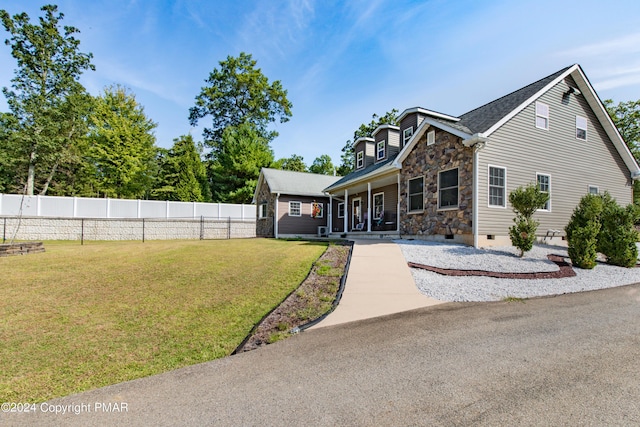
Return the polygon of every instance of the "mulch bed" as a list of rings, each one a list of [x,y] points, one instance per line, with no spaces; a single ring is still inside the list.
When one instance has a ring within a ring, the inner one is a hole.
[[[233,354],[239,353],[255,349],[270,343],[273,338],[281,339],[291,334],[291,330],[306,325],[325,314],[331,309],[331,304],[337,296],[341,280],[344,275],[352,244],[339,242],[328,246],[326,251],[316,262],[307,277],[298,288],[294,291],[275,309],[262,320],[252,331],[249,338],[236,349]],[[318,274],[319,266],[328,266],[336,270],[338,275],[327,275]],[[318,313],[310,317],[310,313]]]
[[[548,259],[558,265],[559,271],[549,272],[515,273],[497,272],[481,270],[471,270],[449,269],[440,268],[412,262],[408,262],[409,267],[427,270],[443,275],[452,276],[479,276],[496,278],[517,279],[553,279],[577,276],[571,265],[564,260],[564,257],[558,255],[548,254]]]

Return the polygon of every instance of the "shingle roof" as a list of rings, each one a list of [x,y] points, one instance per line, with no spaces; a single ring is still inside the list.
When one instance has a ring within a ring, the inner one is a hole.
[[[468,112],[460,116],[461,120],[458,124],[466,127],[471,130],[471,133],[482,133],[486,131],[510,113],[528,99],[570,68],[570,66],[561,70],[542,79],[482,106]]]
[[[263,168],[262,173],[272,193],[276,193],[306,196],[311,196],[320,197],[326,194],[323,190],[342,178],[339,176],[332,176],[309,173]]]
[[[357,170],[350,173],[346,176],[333,183],[331,186],[325,187],[328,191],[330,188],[339,186],[347,182],[353,181],[359,178],[375,171],[386,165],[391,164],[396,158],[398,154],[390,156],[387,160],[369,166],[363,169]]]

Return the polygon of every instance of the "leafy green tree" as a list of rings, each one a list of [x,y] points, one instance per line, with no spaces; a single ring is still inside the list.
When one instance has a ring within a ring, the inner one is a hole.
[[[3,92],[15,121],[9,141],[9,150],[5,151],[5,155],[11,156],[16,175],[20,175],[20,183],[24,183],[24,191],[31,196],[37,187],[40,194],[45,194],[60,165],[67,161],[72,146],[85,135],[83,131],[87,102],[86,90],[78,81],[83,71],[96,69],[91,63],[92,55],[79,52],[80,41],[73,36],[80,31],[72,26],[61,27],[60,22],[64,16],[55,5],[46,5],[41,8],[45,15],[39,19],[39,25],[32,24],[26,12],[11,17],[7,11],[0,9],[0,18],[5,29],[11,36],[4,42],[11,47],[11,52],[17,63],[11,89],[4,87]]]
[[[294,154],[288,158],[283,158],[276,161],[272,166],[277,169],[293,171],[302,172],[307,172],[307,167],[302,156]]]
[[[134,95],[121,86],[110,86],[105,89],[103,94],[96,99],[95,110],[91,116],[89,156],[95,178],[96,188],[100,195],[117,198],[144,198],[151,189],[156,171],[155,157],[156,153],[154,130],[157,125],[145,115],[143,107],[137,103]]]
[[[603,102],[611,118],[636,160],[640,162],[640,100],[634,101],[620,102],[616,106],[610,98]],[[633,184],[634,204],[640,204],[640,180],[635,180]]]
[[[316,174],[333,175],[335,171],[335,169],[332,163],[330,156],[325,154],[317,157],[309,168],[309,172],[316,173]]]
[[[509,194],[509,200],[516,215],[514,219],[515,225],[509,228],[509,234],[512,244],[520,250],[520,257],[523,257],[525,252],[530,251],[535,241],[537,227],[539,223],[533,219],[533,214],[547,203],[549,197],[548,193],[541,192],[535,184],[530,184],[525,187],[520,186]]]
[[[224,131],[221,139],[214,149],[210,172],[210,180],[212,188],[213,200],[217,202],[236,203],[250,203],[252,199],[260,172],[263,167],[269,167],[273,164],[274,158],[267,138],[252,123],[244,123],[237,126],[227,127]]]
[[[344,176],[353,171],[355,161],[353,144],[358,138],[365,137],[371,137],[376,128],[383,124],[399,125],[397,118],[399,111],[395,108],[381,116],[376,115],[378,114],[373,113],[371,122],[367,124],[363,123],[358,129],[354,131],[353,139],[346,141],[345,145],[342,149],[341,164],[337,169],[338,175]]]
[[[192,201],[198,202],[211,201],[210,187],[207,181],[206,168],[200,156],[201,153],[191,135],[186,135],[174,140],[174,146],[169,150],[162,150],[159,161],[160,169],[156,187],[152,192],[153,197],[163,200]]]
[[[202,88],[195,101],[195,106],[190,109],[189,120],[194,127],[199,120],[209,116],[213,119],[211,125],[204,128],[203,135],[206,144],[212,146],[221,140],[224,130],[229,127],[235,127],[244,123],[249,123],[269,142],[276,136],[277,132],[267,132],[267,126],[279,117],[281,123],[288,121],[291,116],[292,103],[287,99],[287,92],[278,80],[270,83],[268,79],[256,65],[250,54],[242,52],[238,57],[228,56],[226,60],[220,62],[220,69],[214,68],[205,82],[209,85]]]

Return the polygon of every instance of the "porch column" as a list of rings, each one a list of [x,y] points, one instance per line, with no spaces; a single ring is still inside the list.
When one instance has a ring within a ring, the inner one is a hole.
[[[328,225],[328,234],[331,234],[333,230],[332,229],[332,217],[333,209],[332,211],[333,198],[331,194],[329,197],[329,209],[327,227]]]
[[[280,193],[277,193],[275,200],[274,215],[274,225],[273,223],[274,229],[274,238],[278,239],[278,231],[279,211],[279,201]]]
[[[367,232],[370,233],[371,231],[371,224],[372,220],[371,209],[371,184],[369,181],[367,184]]]
[[[345,189],[344,196],[344,233],[348,233],[348,224],[349,212],[348,208],[349,204],[348,197],[348,191],[349,190]]]
[[[397,233],[400,234],[400,210],[401,202],[400,204],[401,198],[401,190],[400,186],[401,182],[400,177],[400,173],[398,173],[397,178],[397,189],[398,193],[397,202],[397,207],[396,224],[397,228],[396,229]]]

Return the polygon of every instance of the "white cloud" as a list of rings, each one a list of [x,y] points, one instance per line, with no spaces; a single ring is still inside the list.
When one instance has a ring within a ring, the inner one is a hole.
[[[634,33],[621,37],[601,42],[586,45],[564,51],[557,54],[559,56],[582,57],[595,57],[617,55],[628,55],[632,53],[640,52],[640,33]]]

